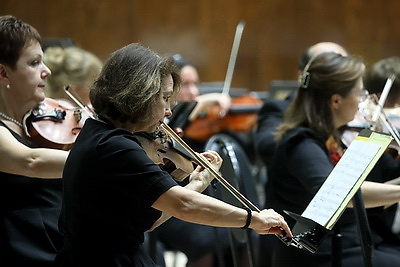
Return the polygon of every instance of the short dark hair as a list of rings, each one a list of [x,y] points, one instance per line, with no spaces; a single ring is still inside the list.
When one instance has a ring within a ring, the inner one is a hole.
[[[15,69],[18,60],[21,54],[22,49],[28,44],[33,41],[38,41],[41,45],[41,37],[38,31],[34,27],[23,21],[13,16],[9,15],[0,16],[0,64],[4,64],[9,66],[13,69]]]

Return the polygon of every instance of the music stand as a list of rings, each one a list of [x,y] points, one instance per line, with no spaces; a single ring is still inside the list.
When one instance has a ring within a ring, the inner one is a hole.
[[[320,244],[328,232],[331,231],[350,201],[353,199],[362,246],[365,265],[370,267],[372,254],[372,238],[364,235],[369,233],[369,227],[359,188],[367,176],[393,139],[392,137],[386,134],[373,132],[367,129],[361,131],[359,135],[350,145],[340,160],[326,180],[305,210],[300,216],[289,211],[284,211],[297,221],[292,231],[294,236],[293,238],[284,237],[280,239],[288,246],[294,246],[298,248],[307,250],[312,253],[316,252]],[[338,253],[337,248],[333,247],[336,256],[342,256]],[[335,234],[339,234],[338,238],[340,239],[340,233]]]

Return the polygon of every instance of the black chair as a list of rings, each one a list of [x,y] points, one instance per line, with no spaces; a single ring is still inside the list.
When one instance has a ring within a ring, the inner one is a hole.
[[[259,207],[259,198],[255,178],[252,169],[252,165],[244,150],[235,138],[227,134],[221,133],[210,138],[205,145],[205,150],[213,150],[219,153],[223,160],[223,162],[220,171],[225,180],[234,187],[257,207]],[[240,258],[240,248],[246,247],[247,255],[249,263],[247,266],[254,266],[255,252],[253,248],[257,235],[251,230],[245,230],[233,228],[229,228],[229,234],[232,256],[233,266],[242,266],[239,264]],[[239,200],[228,191],[219,183],[214,188],[210,187],[208,191],[209,194],[226,202],[239,207],[243,206]]]

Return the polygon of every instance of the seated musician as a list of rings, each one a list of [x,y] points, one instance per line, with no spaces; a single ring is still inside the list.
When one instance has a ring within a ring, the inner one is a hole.
[[[279,126],[276,137],[277,145],[269,170],[269,177],[266,195],[266,205],[280,211],[287,210],[301,214],[319,189],[334,167],[326,142],[330,137],[340,138],[337,134],[339,128],[353,119],[357,111],[360,98],[363,92],[363,77],[365,66],[360,58],[353,56],[344,56],[331,52],[320,54],[311,60],[304,69],[303,78],[295,98],[285,114],[283,121]],[[332,258],[332,234],[328,234],[314,254],[292,247],[288,247],[282,243],[275,246],[272,257],[272,266],[296,266],[300,263],[307,263],[307,266],[331,266]],[[341,262],[342,266],[363,266],[364,262],[359,235],[354,217],[354,211],[349,208],[344,213],[334,227],[342,234]],[[400,200],[400,186],[366,181],[361,187],[365,204],[369,208],[390,205]],[[400,264],[400,256],[395,253],[391,253],[376,247],[372,258],[373,266],[394,266]],[[293,226],[295,222],[291,218],[287,218],[289,224]]]
[[[174,64],[168,59],[138,44],[130,44],[112,53],[106,62],[99,77],[91,88],[90,99],[98,118],[88,118],[68,158],[63,172],[64,192],[63,205],[60,217],[60,229],[64,236],[64,243],[56,258],[56,266],[156,266],[149,256],[142,249],[144,232],[153,230],[171,216],[193,223],[197,223],[211,226],[252,228],[259,234],[283,234],[282,229],[291,238],[291,232],[282,216],[271,210],[264,210],[259,213],[239,208],[199,193],[207,187],[213,178],[209,168],[198,168],[191,174],[188,188],[181,187],[176,184],[168,172],[163,171],[152,161],[135,134],[143,132],[152,132],[161,126],[168,129],[160,120],[171,115],[171,105],[179,88],[180,78]],[[217,153],[209,151],[202,154],[215,171],[221,166],[222,160]]]
[[[285,100],[276,99],[266,100],[258,114],[258,122],[254,137],[255,148],[258,156],[267,167],[270,166],[276,143],[274,139],[275,137],[276,128],[281,122],[285,111],[296,95],[297,90],[289,95]],[[298,75],[301,76],[302,71],[311,58],[323,52],[335,52],[343,55],[347,55],[346,49],[338,44],[331,42],[319,42],[309,47],[301,54],[298,66]],[[270,266],[271,258],[270,252],[272,247],[278,240],[263,235],[260,239],[260,250],[263,251],[258,260],[259,266]],[[266,187],[263,191],[267,191]]]

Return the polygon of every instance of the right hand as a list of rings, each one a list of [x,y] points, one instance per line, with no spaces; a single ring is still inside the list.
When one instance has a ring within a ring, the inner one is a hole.
[[[220,93],[207,93],[209,94],[205,94],[197,96],[195,100],[198,102],[197,104],[189,116],[189,121],[192,121],[198,117],[200,113],[210,108],[215,107],[215,106],[220,108],[220,112],[219,112],[221,117],[225,116],[227,113],[231,105],[231,98],[228,94]]]
[[[292,233],[283,216],[276,212],[272,209],[265,209],[259,212],[252,212],[252,220],[250,226],[250,228],[257,232],[259,234],[277,234],[283,236],[287,236],[291,238],[293,237]]]
[[[199,165],[196,168],[191,174],[189,179],[190,181],[195,180],[203,181],[208,186],[215,177],[212,174],[208,169],[205,169]],[[203,160],[205,160],[209,161],[212,167],[217,171],[219,170],[221,166],[223,161],[219,154],[217,152],[209,150],[200,154],[199,155],[205,159]]]

